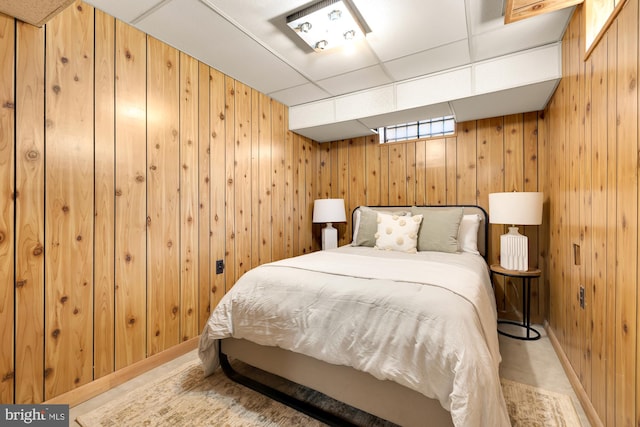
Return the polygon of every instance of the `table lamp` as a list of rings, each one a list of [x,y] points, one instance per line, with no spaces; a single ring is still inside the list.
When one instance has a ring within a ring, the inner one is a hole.
[[[326,227],[322,229],[322,250],[337,248],[337,230],[331,224],[335,222],[346,222],[344,199],[319,199],[314,201],[313,219],[313,223],[327,223]]]
[[[500,242],[500,266],[507,270],[528,271],[528,238],[518,232],[518,225],[541,225],[542,218],[543,192],[504,192],[489,194],[489,222],[493,224],[504,224],[511,225],[508,233],[501,235]]]

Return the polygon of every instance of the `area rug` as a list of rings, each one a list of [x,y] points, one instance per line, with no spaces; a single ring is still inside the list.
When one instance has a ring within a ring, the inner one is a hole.
[[[324,424],[286,406],[231,381],[220,371],[204,379],[199,361],[190,361],[174,371],[142,387],[133,390],[87,413],[78,416],[76,420],[83,427],[104,426],[170,426],[174,427],[191,426],[251,426],[260,427],[293,426],[320,426]],[[569,396],[551,392],[519,383],[502,379],[502,383],[512,425],[525,427],[581,426]],[[292,385],[302,390],[294,390],[294,394],[303,395],[330,411],[344,416],[359,425],[389,427],[393,424],[314,392],[310,393],[305,387]]]

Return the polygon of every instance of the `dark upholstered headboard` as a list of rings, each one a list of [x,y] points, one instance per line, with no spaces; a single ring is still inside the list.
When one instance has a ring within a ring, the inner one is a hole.
[[[417,207],[439,208],[462,207],[464,208],[464,214],[480,214],[481,221],[478,230],[478,250],[483,257],[487,260],[488,252],[488,214],[482,207],[475,205],[421,205]],[[410,210],[412,206],[366,206],[374,210],[387,211]],[[355,224],[355,214],[358,208],[357,206],[352,213],[352,224]]]

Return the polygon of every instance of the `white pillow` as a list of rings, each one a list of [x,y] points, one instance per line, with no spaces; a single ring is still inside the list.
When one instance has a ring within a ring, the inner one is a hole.
[[[479,254],[477,246],[477,242],[478,230],[481,219],[480,214],[470,214],[466,215],[463,215],[458,232],[458,251]]]
[[[418,231],[423,217],[422,215],[413,215],[401,216],[382,213],[378,213],[377,221],[378,223],[377,231],[375,235],[376,241],[375,249],[415,253],[417,250]]]

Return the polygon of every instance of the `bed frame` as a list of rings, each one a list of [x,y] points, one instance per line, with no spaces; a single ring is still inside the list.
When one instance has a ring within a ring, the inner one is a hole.
[[[437,400],[428,398],[420,393],[391,381],[379,380],[367,373],[345,366],[330,364],[308,356],[275,347],[259,345],[243,339],[227,338],[220,341],[219,356],[223,371],[230,379],[321,421],[332,426],[354,426],[352,422],[285,393],[234,370],[228,360],[236,359],[257,368],[310,388],[351,406],[402,426],[424,426],[427,419],[429,425],[440,426],[453,426],[450,413],[443,408]],[[464,205],[465,214],[478,213],[482,218],[478,232],[478,250],[486,260],[488,255],[488,216],[485,210],[478,206]],[[382,211],[395,211],[403,209],[410,209],[410,206],[370,207]],[[452,206],[428,206],[436,208]],[[352,221],[355,216],[356,208],[352,214]]]

